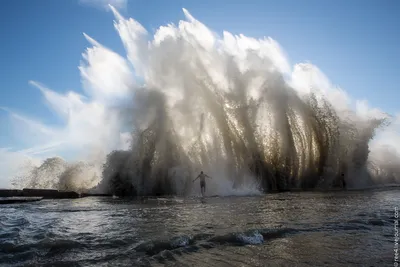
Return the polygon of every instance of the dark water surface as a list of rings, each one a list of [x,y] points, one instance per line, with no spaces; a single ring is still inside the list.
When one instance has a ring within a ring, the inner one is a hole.
[[[394,266],[394,208],[399,206],[400,189],[385,190],[321,193],[287,193],[250,197],[218,197],[206,198],[204,202],[193,198],[148,199],[145,203],[109,198],[86,198],[71,200],[44,200],[32,203],[0,205],[0,266]]]

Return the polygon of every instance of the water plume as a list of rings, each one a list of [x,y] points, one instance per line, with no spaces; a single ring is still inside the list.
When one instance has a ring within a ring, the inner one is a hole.
[[[125,196],[175,194],[182,195],[196,192],[191,181],[201,169],[214,178],[207,183],[209,194],[228,195],[242,192],[281,191],[296,188],[309,188],[356,187],[370,185],[379,181],[382,173],[392,182],[399,182],[399,168],[394,165],[380,165],[379,171],[370,171],[378,168],[369,160],[369,144],[375,135],[375,131],[388,123],[388,116],[364,118],[347,107],[334,106],[333,94],[319,88],[303,91],[289,78],[291,69],[279,45],[272,38],[256,39],[224,33],[222,38],[193,17],[187,10],[183,10],[187,21],[161,26],[151,39],[146,30],[136,20],[123,18],[115,9],[111,7],[116,19],[114,25],[124,45],[133,70],[127,79],[128,68],[121,58],[121,76],[130,82],[121,82],[115,89],[109,81],[105,90],[102,82],[92,80],[99,76],[91,75],[92,95],[106,91],[108,97],[114,93],[121,99],[121,93],[132,96],[133,101],[112,108],[118,110],[119,119],[125,123],[121,128],[129,128],[131,133],[129,150],[113,150],[107,156],[102,167],[101,181],[93,190]],[[69,187],[71,177],[81,177],[83,165],[73,165],[67,168],[58,159],[48,159],[42,164],[52,165],[51,170],[61,174],[50,187]],[[81,72],[84,76],[101,63],[87,56],[88,67],[81,67]],[[92,44],[103,49],[99,43],[85,35]],[[82,180],[94,181],[89,171]],[[395,161],[399,162],[399,154],[393,154]],[[80,183],[89,188],[93,183]],[[43,165],[33,172],[41,171]],[[96,97],[104,102],[106,98]]]
[[[22,188],[56,189],[65,191],[86,192],[98,184],[100,176],[96,167],[87,163],[83,162],[69,163],[59,157],[51,157],[53,158],[48,158],[41,164],[39,166],[33,165],[29,162],[26,163],[23,173],[13,179],[13,187]]]

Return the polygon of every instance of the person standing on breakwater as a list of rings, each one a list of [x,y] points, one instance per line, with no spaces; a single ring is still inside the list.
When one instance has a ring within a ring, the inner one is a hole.
[[[203,171],[201,171],[201,172],[193,181],[193,182],[200,178],[200,181],[201,193],[204,198],[205,191],[206,189],[206,184],[205,179],[206,177],[212,179],[211,177],[203,173]]]
[[[342,184],[342,188],[345,189],[346,189],[346,186],[345,175],[343,172],[342,175],[340,176],[342,176],[341,180]]]

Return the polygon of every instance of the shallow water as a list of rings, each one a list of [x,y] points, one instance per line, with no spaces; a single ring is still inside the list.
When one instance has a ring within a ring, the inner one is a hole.
[[[394,256],[394,208],[399,206],[400,189],[384,190],[320,193],[286,193],[252,197],[209,197],[203,202],[195,198],[170,198],[148,199],[144,201],[131,201],[109,198],[86,198],[71,200],[44,200],[33,203],[0,205],[0,266],[7,266],[393,266]]]

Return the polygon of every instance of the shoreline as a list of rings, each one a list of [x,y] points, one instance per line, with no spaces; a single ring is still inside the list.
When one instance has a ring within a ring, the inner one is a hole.
[[[72,191],[63,191],[52,189],[37,189],[25,188],[23,189],[0,189],[0,204],[22,203],[27,202],[34,202],[39,201],[43,199],[75,199],[89,197],[114,197],[110,194],[83,193],[79,193]],[[280,192],[278,191],[265,192],[264,194],[291,193],[312,192],[330,193],[328,192],[346,192],[344,191],[352,192],[359,191],[384,190],[396,189],[400,188],[400,185],[388,185],[386,186],[355,189],[331,188],[328,189],[316,188],[305,189],[301,188],[294,188]],[[141,196],[119,197],[123,199],[125,198],[127,199],[132,198],[139,199],[157,197],[169,197],[167,196],[163,196]]]

